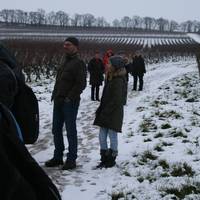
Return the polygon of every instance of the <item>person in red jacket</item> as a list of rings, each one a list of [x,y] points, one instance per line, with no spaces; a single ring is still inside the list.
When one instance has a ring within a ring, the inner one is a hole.
[[[108,49],[105,54],[103,58],[104,70],[105,74],[107,74],[108,70],[108,68],[109,58],[114,55],[113,51],[110,49]]]

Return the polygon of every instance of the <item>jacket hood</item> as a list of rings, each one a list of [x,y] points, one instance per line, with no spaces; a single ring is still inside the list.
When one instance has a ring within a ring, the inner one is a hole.
[[[13,55],[11,55],[11,54],[1,43],[0,46],[0,60],[4,62],[12,69],[16,68],[17,66],[17,62]]]

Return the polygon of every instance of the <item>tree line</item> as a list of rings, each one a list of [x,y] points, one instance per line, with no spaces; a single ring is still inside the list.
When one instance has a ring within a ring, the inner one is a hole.
[[[56,12],[53,11],[46,13],[46,11],[42,9],[39,9],[36,11],[25,12],[25,11],[17,9],[4,9],[0,11],[0,22],[5,23],[29,24],[32,25],[50,25],[64,27],[70,26],[79,27],[112,27],[129,28],[136,29],[153,30],[175,32],[175,31],[186,32],[191,32],[200,33],[200,21],[194,20],[193,21],[189,20],[179,23],[175,21],[162,18],[144,17],[136,16],[128,17],[130,16],[125,16],[120,19],[113,19],[112,23],[108,23],[104,17],[96,17],[90,13],[84,14],[75,14],[71,16],[67,13],[61,10]]]

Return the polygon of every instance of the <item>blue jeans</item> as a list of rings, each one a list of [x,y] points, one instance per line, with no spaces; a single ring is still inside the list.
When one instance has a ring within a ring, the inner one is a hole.
[[[100,128],[99,136],[100,148],[102,150],[106,150],[108,149],[107,138],[109,135],[110,143],[110,148],[114,151],[118,151],[118,139],[117,132],[113,130],[101,127]]]
[[[63,133],[63,131],[62,133],[64,122],[66,128],[68,143],[68,147],[67,160],[74,161],[76,160],[77,156],[77,136],[76,121],[79,105],[79,100],[75,101],[65,102],[54,102],[53,115],[53,126],[52,131],[54,138],[54,143],[55,147],[54,154],[54,158],[60,160],[63,158],[63,152],[65,148],[64,146]]]

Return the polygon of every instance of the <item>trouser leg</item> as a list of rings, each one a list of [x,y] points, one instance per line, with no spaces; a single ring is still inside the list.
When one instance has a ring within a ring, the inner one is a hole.
[[[95,99],[94,98],[95,86],[93,84],[91,87],[91,100],[94,101]]]
[[[133,78],[133,90],[137,90],[137,79],[138,79],[137,75],[134,75]]]
[[[65,111],[64,109],[65,123],[66,128],[68,143],[68,147],[67,160],[71,161],[75,161],[77,157],[77,150],[78,144],[77,139],[78,141],[77,134],[76,121],[79,105],[79,101],[71,101],[67,103],[64,103]]]
[[[54,101],[53,116],[53,125],[52,130],[54,142],[55,147],[54,154],[54,158],[58,160],[62,160],[64,148],[63,133],[62,131],[64,123],[63,105],[60,103],[55,103]]]
[[[138,76],[139,78],[139,89],[140,91],[143,90],[143,74],[142,74]]]

